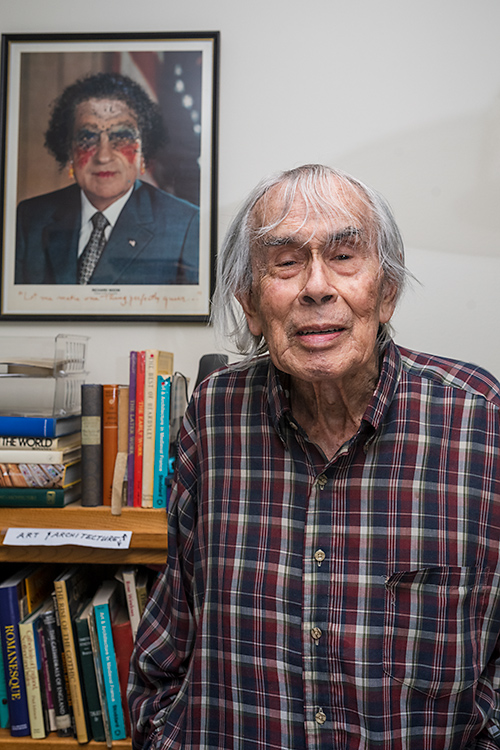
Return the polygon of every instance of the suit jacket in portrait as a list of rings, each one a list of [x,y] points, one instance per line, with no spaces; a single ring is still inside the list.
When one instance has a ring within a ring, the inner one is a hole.
[[[199,280],[199,211],[196,206],[168,194],[146,183],[136,181],[133,192],[120,214],[89,283],[111,285],[144,284],[162,285],[179,284],[197,284]],[[76,284],[78,245],[81,220],[81,203],[80,188],[75,184],[63,189],[26,200],[19,203],[17,215],[15,284]]]

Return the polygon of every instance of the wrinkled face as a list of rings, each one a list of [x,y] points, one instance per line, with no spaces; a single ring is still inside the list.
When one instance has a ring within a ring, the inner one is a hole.
[[[267,342],[272,361],[281,370],[298,379],[309,381],[338,380],[372,372],[378,356],[376,341],[379,324],[388,322],[394,310],[395,289],[384,283],[376,249],[370,209],[363,205],[354,187],[340,189],[332,176],[332,189],[328,191],[329,212],[307,209],[303,196],[297,195],[286,218],[254,242],[252,260],[254,284],[251,293],[240,299],[252,334],[263,335]],[[255,227],[268,226],[282,215],[283,202],[281,186],[277,186],[269,191],[256,206],[253,215]]]
[[[140,134],[135,114],[123,101],[112,99],[89,99],[76,106],[72,150],[72,157],[75,179],[93,205],[99,210],[103,210],[125,194],[134,183],[140,173],[143,162]]]

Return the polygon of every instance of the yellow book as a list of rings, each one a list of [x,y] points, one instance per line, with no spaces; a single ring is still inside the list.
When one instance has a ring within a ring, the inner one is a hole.
[[[74,566],[64,572],[54,580],[54,585],[59,615],[61,634],[62,639],[72,706],[78,743],[86,743],[91,739],[88,734],[85,713],[81,677],[79,670],[76,647],[72,623],[79,605],[86,596],[89,588],[88,575],[83,566]]]

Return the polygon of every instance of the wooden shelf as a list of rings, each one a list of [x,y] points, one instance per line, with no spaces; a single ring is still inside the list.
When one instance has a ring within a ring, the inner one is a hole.
[[[79,748],[84,748],[90,750],[106,750],[106,743],[91,741],[84,745],[79,745],[76,739],[60,738],[55,733],[51,733],[43,740],[35,739],[28,737],[11,737],[9,730],[0,729],[0,746],[1,750],[36,750],[37,747],[41,750],[76,750]],[[114,750],[130,750],[131,746],[131,740],[129,739],[113,741],[112,746]]]
[[[167,550],[167,515],[165,509],[122,508],[121,515],[112,515],[109,506],[83,507],[77,502],[63,508],[0,508],[0,561],[20,562],[105,563],[163,564],[166,560]],[[125,550],[106,550],[68,545],[57,547],[30,546],[22,547],[4,545],[5,532],[9,528],[59,528],[105,530],[121,530],[132,531],[130,547]]]

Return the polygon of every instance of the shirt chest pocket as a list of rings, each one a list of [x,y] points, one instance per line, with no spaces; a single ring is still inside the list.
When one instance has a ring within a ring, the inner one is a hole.
[[[481,673],[481,635],[490,573],[475,568],[437,567],[414,571],[394,573],[386,582],[383,660],[384,671],[393,678],[409,687],[420,691],[434,698],[459,692],[474,684]]]

